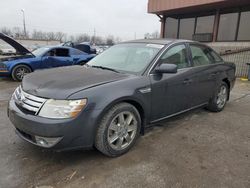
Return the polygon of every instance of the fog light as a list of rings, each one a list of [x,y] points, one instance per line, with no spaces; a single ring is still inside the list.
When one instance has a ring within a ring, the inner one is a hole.
[[[49,138],[45,137],[35,136],[36,144],[42,147],[49,148],[50,148],[54,146],[61,141],[62,137],[53,138]]]

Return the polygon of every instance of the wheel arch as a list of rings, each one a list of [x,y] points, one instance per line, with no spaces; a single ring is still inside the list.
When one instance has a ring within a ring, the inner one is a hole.
[[[228,78],[224,78],[223,80],[222,78],[222,82],[226,83],[228,87],[228,99],[227,100],[231,99],[230,98],[230,94],[231,84]]]
[[[11,71],[10,71],[12,74],[13,69],[18,66],[23,65],[24,65],[30,68],[32,73],[34,71],[32,67],[30,67],[32,66],[27,63],[23,62],[24,63],[18,63],[14,65],[11,67]]]
[[[120,98],[113,101],[107,105],[106,106],[102,111],[98,119],[98,124],[107,111],[111,109],[114,106],[121,103],[126,103],[130,104],[135,107],[138,111],[140,115],[141,119],[141,128],[140,132],[143,136],[145,128],[145,126],[147,121],[146,116],[146,111],[144,105],[139,100],[129,97],[122,97],[124,98]]]

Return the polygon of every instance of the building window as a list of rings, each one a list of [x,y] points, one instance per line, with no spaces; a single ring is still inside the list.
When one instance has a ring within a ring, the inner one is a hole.
[[[165,34],[164,36],[168,38],[177,38],[178,28],[178,19],[170,18],[170,17],[166,19]]]
[[[242,12],[241,15],[240,23],[239,27],[238,38],[237,40],[250,40],[250,33],[249,35],[250,27],[250,12]]]
[[[192,40],[192,39],[194,32],[195,18],[188,18],[186,19],[181,19],[180,22],[179,34],[179,38],[184,39],[188,39]]]
[[[218,41],[233,41],[235,40],[237,24],[239,14],[237,13],[230,13],[228,14],[224,14],[220,15],[219,31],[218,34]]]
[[[213,33],[213,28],[215,16],[213,15],[214,16],[210,16],[198,17],[197,20],[196,30],[196,34],[207,33]]]

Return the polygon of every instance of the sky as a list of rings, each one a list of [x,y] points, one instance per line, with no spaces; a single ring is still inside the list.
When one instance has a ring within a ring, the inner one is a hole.
[[[19,27],[23,28],[22,15],[21,9],[25,9],[26,26],[28,31],[39,30],[46,31],[63,32],[69,35],[76,35],[82,33],[93,35],[95,29],[96,35],[105,37],[109,35],[114,35],[115,37],[119,37],[123,40],[128,40],[136,38],[143,38],[145,33],[150,33],[160,30],[160,25],[159,18],[155,15],[147,13],[147,6],[148,0],[0,0],[0,27]]]

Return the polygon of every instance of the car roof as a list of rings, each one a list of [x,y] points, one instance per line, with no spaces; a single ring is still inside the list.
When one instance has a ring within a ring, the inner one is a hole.
[[[75,48],[64,46],[44,46],[40,48],[47,48],[51,50],[52,49],[58,48],[63,49],[70,49],[68,50],[72,49],[76,49]]]
[[[178,42],[195,42],[190,40],[176,39],[167,38],[165,39],[146,39],[134,40],[123,42],[121,43],[150,43],[154,44],[167,45],[171,43]]]

